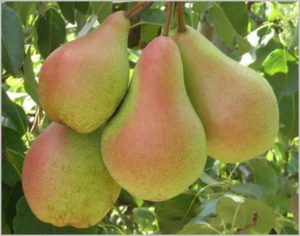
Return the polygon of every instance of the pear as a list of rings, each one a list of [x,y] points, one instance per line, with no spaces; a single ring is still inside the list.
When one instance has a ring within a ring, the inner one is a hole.
[[[224,54],[202,35],[197,32],[192,28],[188,27],[186,32],[178,32],[174,38],[180,50],[183,62],[185,83],[189,97],[198,115],[203,123],[206,134],[208,150],[208,154],[216,159],[228,163],[232,163],[241,162],[256,157],[266,151],[273,143],[278,131],[279,114],[277,101],[271,87],[265,79],[253,70],[241,65]]]
[[[69,128],[53,122],[34,142],[26,156],[23,168],[22,180],[24,193],[28,203],[34,214],[42,221],[59,227],[66,226],[71,226],[79,228],[84,228],[92,226],[99,222],[107,213],[112,207],[119,195],[120,191],[119,185],[113,180],[105,167],[101,157],[100,145],[99,144],[100,134],[98,130],[90,134],[85,135],[77,133]]]
[[[100,27],[92,32],[84,36],[63,45],[50,54],[43,64],[40,74],[38,89],[41,105],[51,120],[65,124],[80,133],[88,133],[93,131],[102,125],[113,114],[126,92],[128,85],[128,73],[129,69],[127,47],[127,41],[130,23],[123,11],[118,11],[106,18]]]
[[[129,90],[119,111],[113,116],[104,129],[102,137],[102,153],[104,162],[108,170],[117,183],[133,195],[141,199],[153,201],[161,201],[169,199],[181,193],[200,176],[206,161],[206,146],[204,129],[188,98],[184,84],[182,64],[178,48],[172,39],[164,36],[159,36],[149,43],[144,50],[136,66]]]

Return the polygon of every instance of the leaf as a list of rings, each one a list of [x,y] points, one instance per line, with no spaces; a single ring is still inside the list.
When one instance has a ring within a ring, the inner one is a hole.
[[[208,19],[209,23],[214,25],[217,33],[221,40],[225,43],[227,47],[232,48],[234,47],[234,43],[237,42],[239,46],[238,51],[242,54],[248,52],[250,48],[250,43],[246,40],[240,35],[238,33],[234,28],[227,17],[223,9],[216,5],[214,5],[210,10],[208,15]]]
[[[69,22],[73,24],[75,24],[75,15],[74,2],[57,2],[65,19]]]
[[[243,2],[221,2],[220,5],[226,14],[227,17],[234,28],[241,36],[245,36],[247,34],[248,20],[248,13],[246,4]]]
[[[245,183],[241,184],[231,185],[230,190],[237,193],[245,195],[252,197],[261,198],[263,195],[263,191],[264,191],[262,187],[256,184],[252,183]]]
[[[2,127],[3,141],[3,157],[4,157],[2,169],[3,170],[2,175],[3,182],[9,186],[13,187],[21,178],[23,163],[24,158],[24,154],[26,150],[26,146],[21,138],[18,133],[13,130],[6,127]]]
[[[5,211],[5,215],[6,221],[11,228],[12,230],[13,220],[16,215],[16,205],[18,201],[23,195],[22,187],[22,183],[19,181],[13,188],[9,188],[9,200],[6,204]]]
[[[30,15],[34,14],[34,13],[36,9],[36,4],[33,2],[7,2],[6,4],[17,12],[20,17],[20,18],[22,22],[24,26],[28,20]]]
[[[74,5],[75,9],[76,9],[82,13],[82,14],[86,14],[88,10],[89,6],[89,2],[74,2]]]
[[[140,43],[145,44],[149,43],[149,42],[157,36],[159,35],[160,30],[161,26],[153,24],[142,24],[141,27],[141,36]]]
[[[181,229],[183,225],[187,223],[187,222],[198,214],[200,206],[200,203],[197,197],[193,194],[184,193],[176,197],[164,202],[160,203],[155,206],[155,210],[161,232],[165,234],[175,233]]]
[[[283,96],[292,96],[297,90],[298,92],[298,64],[294,62],[289,62],[287,63],[288,69],[288,73],[277,73],[273,75],[272,76],[268,74],[264,74],[265,77],[271,85],[276,95],[279,104]]]
[[[105,18],[109,16],[112,12],[112,2],[91,2],[92,5],[95,13],[96,14],[98,15],[98,20],[101,24]]]
[[[159,25],[163,25],[164,24],[166,15],[164,11],[162,11],[159,9],[146,9],[142,11],[140,17],[140,22],[143,23],[147,23]]]
[[[208,7],[209,3],[210,2],[194,2],[193,5],[192,9],[199,14],[200,17],[201,15],[206,8]]]
[[[216,228],[217,227],[213,226],[209,223],[205,222],[200,222],[202,223],[194,224],[188,224],[183,227],[184,228],[177,233],[180,234],[201,234],[205,235],[210,234],[216,235],[220,233],[221,230]]]
[[[235,227],[243,228],[243,227],[254,222],[253,219],[254,215],[257,214],[257,222],[252,226],[247,229],[244,230],[243,233],[248,234],[268,234],[275,224],[275,214],[272,208],[268,206],[263,202],[259,200],[251,200],[247,200],[247,201],[241,205],[237,213],[236,220],[234,226]]]
[[[279,72],[286,73],[288,72],[288,67],[287,62],[290,61],[294,61],[295,59],[290,53],[283,49],[276,49],[270,53],[265,59],[263,63],[264,71],[266,73],[270,75],[273,75]]]
[[[239,208],[242,204],[241,202],[239,203],[235,201],[228,197],[224,197],[220,199],[219,199],[216,206],[217,216],[221,219],[226,223],[232,223],[234,219],[236,212],[238,212]]]
[[[36,22],[35,26],[37,33],[38,37],[37,42],[38,47],[41,54],[44,59],[54,50],[58,47],[65,42],[66,36],[65,22],[61,16],[55,9],[51,8],[46,11],[45,15],[39,17]]]
[[[254,182],[258,185],[262,187],[264,197],[263,197],[267,202],[270,197],[272,197],[276,194],[278,187],[277,173],[276,172],[269,164],[269,162],[264,159],[254,159],[249,162],[249,164],[252,170],[255,180]]]
[[[15,77],[17,77],[19,73],[20,67],[21,69],[23,63],[24,49],[24,36],[21,21],[19,17],[15,12],[15,11],[10,8],[4,4],[2,4],[2,46],[3,50],[2,55],[4,68]]]
[[[39,104],[39,98],[37,90],[38,85],[35,79],[35,75],[33,69],[33,64],[32,64],[30,51],[29,49],[27,54],[26,54],[23,68],[24,74],[23,72],[24,82],[24,87],[26,91],[37,104]]]
[[[13,227],[16,234],[96,234],[97,232],[97,228],[96,226],[89,228],[81,229],[70,227],[56,227],[52,225],[43,222],[37,219],[35,215],[32,212],[27,203],[25,198],[23,196],[18,202],[16,207],[17,209],[17,214],[13,222]]]
[[[280,130],[283,134],[291,139],[297,136],[298,136],[298,111],[299,107],[298,102],[298,92],[296,92],[291,96],[283,96],[280,101],[279,104],[280,122],[280,126],[281,126]]]
[[[264,234],[269,232],[275,223],[275,214],[272,208],[268,206],[263,202],[259,200],[248,199],[244,202],[237,202],[232,199],[233,198],[223,197],[218,202],[216,207],[217,211],[217,218],[219,218],[223,225],[225,224],[226,228],[230,229],[231,233],[237,232],[239,228],[241,233],[256,233]],[[254,215],[258,215],[257,219],[254,219]]]
[[[155,220],[155,216],[149,209],[145,208],[134,208],[132,212],[133,214],[133,220],[138,224],[140,228],[143,232],[145,231],[149,231],[153,230],[153,223]]]
[[[28,126],[28,122],[27,117],[22,107],[12,102],[9,98],[4,90],[2,88],[2,115],[5,117],[9,118],[12,123],[13,124],[16,131],[21,135],[23,135],[27,130]]]

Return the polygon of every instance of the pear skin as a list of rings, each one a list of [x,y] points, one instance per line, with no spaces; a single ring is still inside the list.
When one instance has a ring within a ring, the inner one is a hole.
[[[123,98],[128,86],[128,73],[129,69],[127,47],[127,41],[130,24],[123,11],[118,11],[106,18],[99,28],[84,36],[63,45],[50,54],[44,63],[41,69],[38,87],[41,105],[51,120],[65,124],[80,133],[88,133],[93,131],[102,125],[113,113]]]
[[[100,144],[99,146],[100,134],[98,130],[88,135],[79,134],[67,127],[53,122],[34,142],[26,156],[23,168],[22,180],[24,193],[27,201],[34,214],[42,221],[59,227],[66,226],[71,226],[79,228],[84,228],[92,226],[98,223],[108,212],[112,207],[119,195],[120,191],[120,187],[112,178],[105,167],[101,157]]]
[[[117,183],[133,195],[144,200],[161,201],[169,199],[181,193],[198,178],[203,170],[206,160],[206,148],[205,135],[202,125],[189,100],[185,89],[182,64],[178,49],[174,41],[168,37],[160,36],[155,39],[146,46],[136,66],[129,90],[120,109],[112,119],[107,123],[102,136],[102,154],[105,165]]]
[[[177,33],[174,38],[180,50],[183,62],[185,82],[188,94],[191,101],[204,126],[206,134],[208,150],[208,154],[214,158],[227,163],[233,163],[245,161],[249,159],[254,158],[263,153],[272,146],[277,134],[279,123],[279,114],[277,101],[271,87],[265,79],[253,70],[242,65],[226,56],[208,40],[202,35],[191,28],[187,26],[187,31],[182,33]]]

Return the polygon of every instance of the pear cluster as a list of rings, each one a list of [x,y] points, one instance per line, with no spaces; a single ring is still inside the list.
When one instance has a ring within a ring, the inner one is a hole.
[[[46,60],[41,69],[39,83],[39,95],[42,108],[53,122],[35,141],[28,152],[24,163],[22,180],[25,196],[32,211],[40,220],[58,226],[71,226],[82,228],[94,225],[101,220],[114,205],[122,187],[138,198],[151,201],[163,201],[174,197],[184,191],[199,178],[205,166],[207,155],[227,163],[235,163],[254,158],[266,151],[273,143],[277,133],[279,116],[276,98],[268,82],[256,72],[235,62],[221,52],[201,34],[190,28],[171,37],[159,36],[152,40],[143,51],[136,65],[132,79],[129,84],[127,41],[130,23],[124,12],[118,11],[109,16],[98,29],[55,50]]]

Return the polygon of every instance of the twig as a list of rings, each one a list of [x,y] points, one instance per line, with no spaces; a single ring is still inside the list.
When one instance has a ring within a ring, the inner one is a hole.
[[[172,2],[167,2],[166,7],[166,19],[163,30],[162,35],[164,36],[168,36],[171,20],[172,14]]]
[[[177,5],[178,22],[178,32],[185,32],[187,30],[185,25],[184,14],[184,2],[178,2]]]

